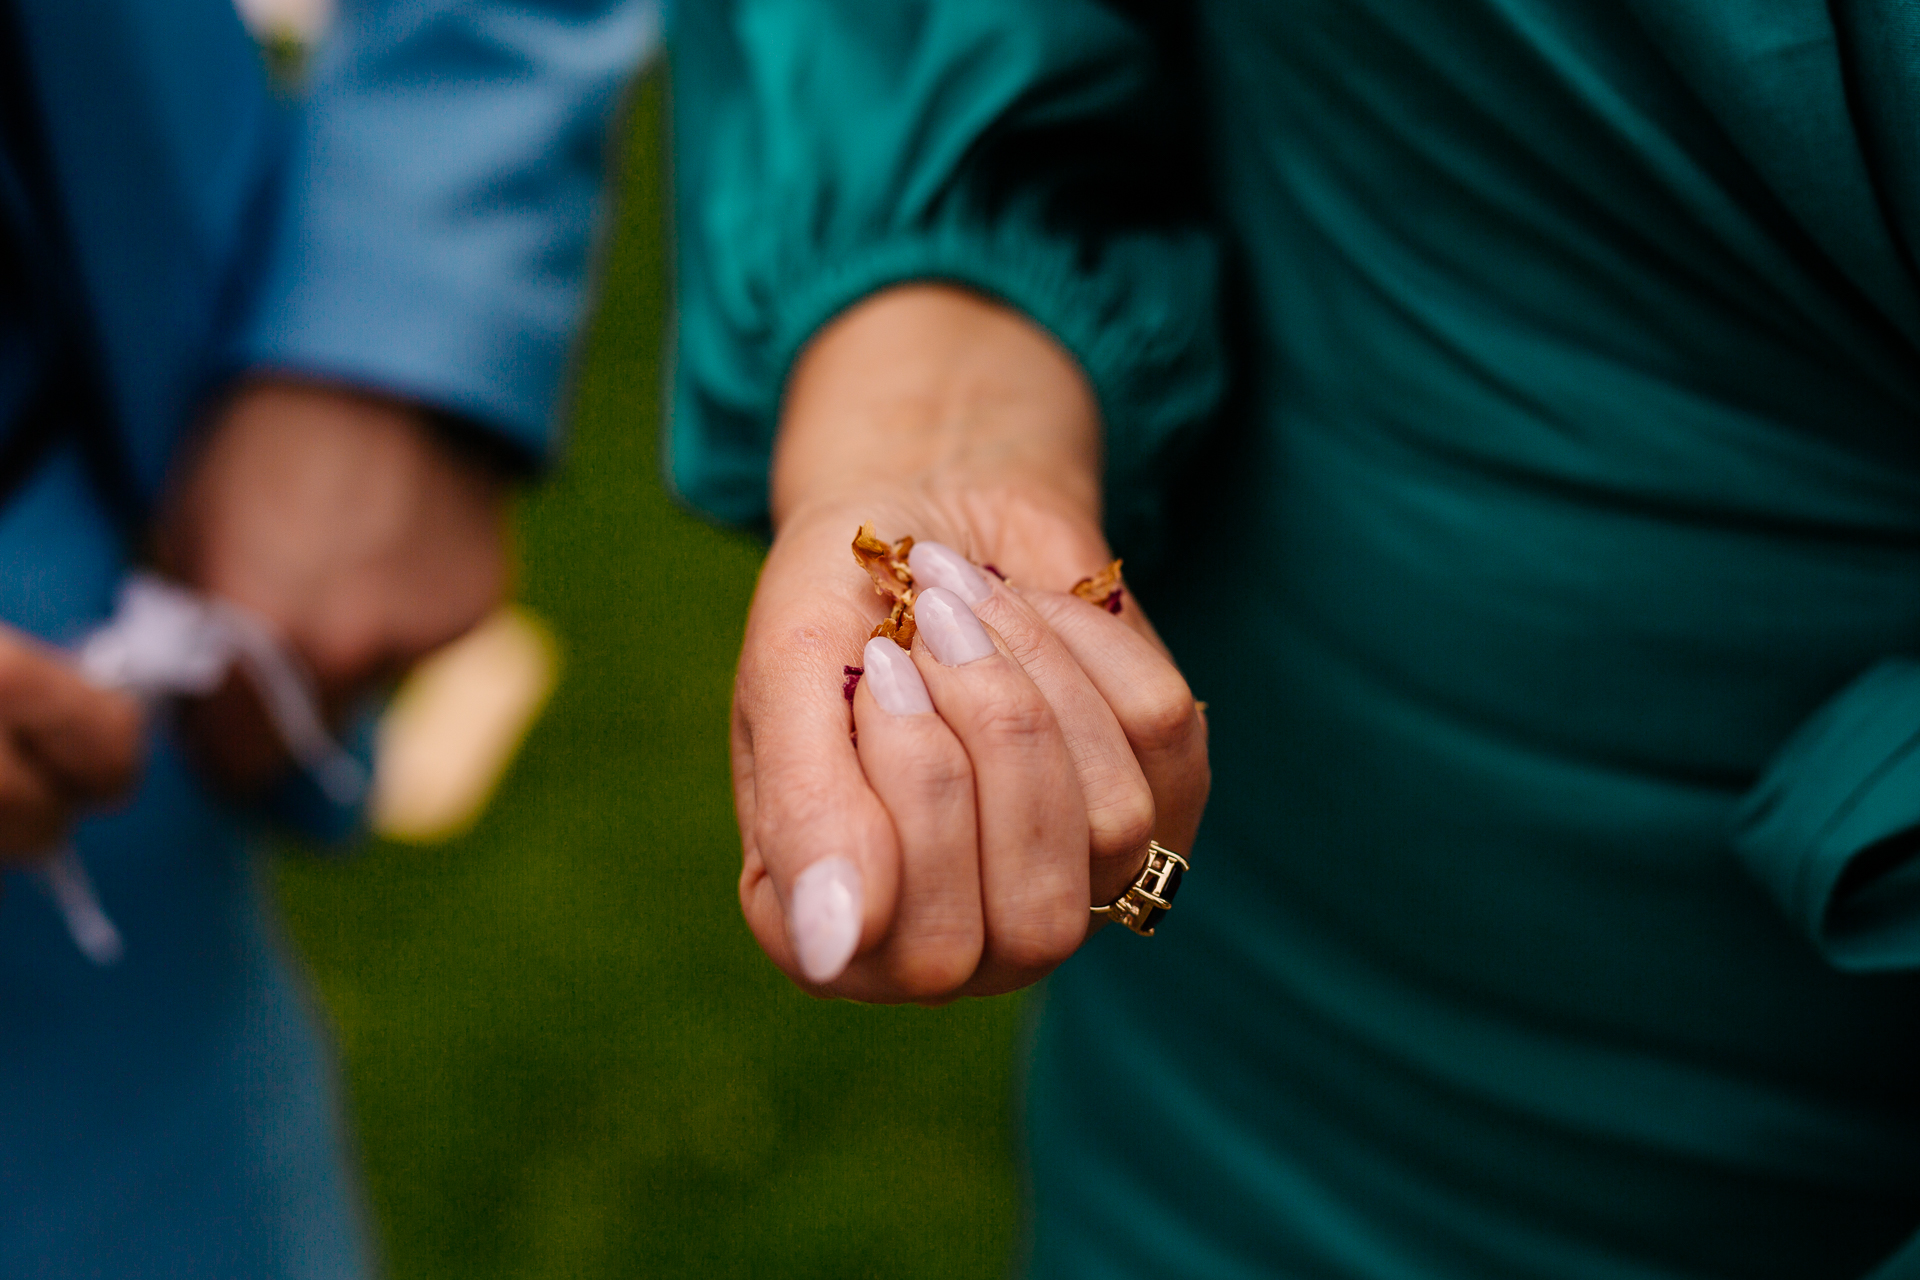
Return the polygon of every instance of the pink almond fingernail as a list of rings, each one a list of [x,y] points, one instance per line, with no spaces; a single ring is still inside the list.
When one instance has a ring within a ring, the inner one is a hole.
[[[934,587],[917,593],[914,610],[919,633],[936,659],[946,666],[959,666],[991,655],[995,650],[992,642],[982,625],[959,596],[946,588]]]
[[[811,864],[795,878],[790,898],[788,916],[789,933],[803,973],[813,983],[828,983],[842,974],[857,948],[860,939],[863,883],[859,868],[847,858],[833,855]]]
[[[934,708],[924,682],[911,657],[890,638],[877,637],[868,641],[864,651],[865,681],[875,700],[886,712],[898,716],[930,714]]]
[[[992,595],[991,585],[981,572],[959,553],[941,543],[930,541],[921,541],[914,544],[909,553],[909,566],[917,587],[937,587],[952,591],[970,606],[979,605]]]

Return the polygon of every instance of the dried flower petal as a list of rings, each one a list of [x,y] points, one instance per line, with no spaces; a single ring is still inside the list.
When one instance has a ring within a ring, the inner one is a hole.
[[[915,541],[910,535],[890,545],[878,536],[871,522],[861,524],[852,544],[854,557],[873,580],[876,592],[893,603],[889,617],[874,628],[869,638],[885,637],[892,639],[904,649],[910,649],[915,629],[912,614],[914,597],[913,578],[907,559]]]
[[[1122,610],[1123,598],[1121,571],[1123,560],[1117,559],[1096,575],[1081,580],[1071,589],[1074,594],[1115,614],[1119,614]]]
[[[864,668],[847,665],[843,667],[843,673],[845,677],[843,688],[843,695],[847,702],[851,703],[860,680],[864,673]]]
[[[894,613],[888,618],[881,621],[870,634],[869,638],[890,638],[903,649],[910,650],[916,630],[916,623],[906,606],[896,606]]]
[[[911,600],[913,579],[907,560],[913,541],[910,537],[890,546],[878,537],[869,521],[861,525],[851,545],[855,559],[873,580],[877,593],[892,601]]]
[[[990,563],[983,563],[981,567],[992,574],[1002,582],[1008,582],[1007,576],[994,565]]]

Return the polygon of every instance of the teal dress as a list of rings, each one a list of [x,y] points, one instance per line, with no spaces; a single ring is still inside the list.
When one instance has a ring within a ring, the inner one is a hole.
[[[996,0],[875,6],[814,0],[739,0],[681,11],[676,41],[681,319],[671,474],[690,500],[742,522],[763,516],[765,458],[785,370],[810,332],[873,288],[917,277],[960,281],[1019,306],[1072,350],[1097,387],[1108,433],[1110,533],[1213,722],[1214,795],[1179,908],[1153,943],[1104,931],[1041,994],[1024,1109],[1032,1212],[1025,1264],[1036,1277],[1842,1277],[1919,1275],[1920,1047],[1920,10],[1907,0],[1208,0],[1186,3]]]

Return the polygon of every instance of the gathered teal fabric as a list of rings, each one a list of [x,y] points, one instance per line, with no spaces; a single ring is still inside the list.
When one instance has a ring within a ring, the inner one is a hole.
[[[1748,794],[1736,847],[1757,878],[1772,892],[1790,918],[1839,967],[1864,971],[1910,970],[1920,966],[1920,859],[1911,845],[1920,840],[1920,661],[1891,659],[1874,667],[1821,709],[1776,756],[1759,784]]]
[[[1197,175],[1170,191],[1166,171],[1192,169],[1191,138],[1174,127],[1184,108],[1160,71],[1164,55],[1139,28],[1098,4],[982,0],[955,5],[699,4],[676,10],[675,85],[678,275],[678,371],[669,439],[670,477],[690,502],[732,522],[752,523],[765,518],[767,458],[785,372],[810,335],[835,314],[875,290],[910,279],[939,279],[965,284],[1016,305],[1045,326],[1089,371],[1105,418],[1112,517],[1141,538],[1152,538],[1163,490],[1154,477],[1221,395],[1225,375],[1214,305],[1217,248],[1199,216]]]
[[[675,35],[681,289],[672,478],[690,500],[735,521],[763,518],[767,453],[786,367],[833,311],[895,280],[956,279],[1022,307],[1082,360],[1107,416],[1112,533],[1146,605],[1211,714],[1215,793],[1178,909],[1151,943],[1106,930],[1049,981],[1039,1002],[1024,1104],[1032,1216],[1023,1265],[1041,1277],[1900,1277],[1920,1267],[1920,850],[1920,7],[1907,0],[1226,0],[857,5],[848,0],[735,0],[682,10]]]

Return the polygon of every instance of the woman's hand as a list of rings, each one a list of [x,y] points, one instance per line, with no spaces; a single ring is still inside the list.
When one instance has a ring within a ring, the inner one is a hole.
[[[1208,790],[1204,723],[1185,684],[1130,595],[1117,616],[1064,592],[1110,559],[1098,527],[1097,428],[1091,399],[1073,364],[1043,335],[1014,314],[953,290],[918,286],[882,295],[845,316],[816,341],[792,379],[775,474],[776,539],[756,593],[739,671],[733,722],[735,788],[746,856],[740,890],[747,919],[762,947],[790,975],[817,991],[882,1002],[1007,991],[1038,979],[1072,953],[1089,933],[1091,903],[1113,899],[1141,867],[1149,838],[1188,851]],[[910,653],[867,636],[886,608],[850,555],[852,533],[868,520],[888,539],[913,534],[919,632]],[[853,742],[841,671],[866,666],[852,702]],[[979,570],[962,552],[1005,573],[1013,586]]]
[[[97,689],[82,679],[72,666],[17,631],[0,626],[0,864],[20,864],[42,859],[56,848],[82,806],[114,800],[129,788],[138,772],[142,742],[139,704],[125,694]]]

